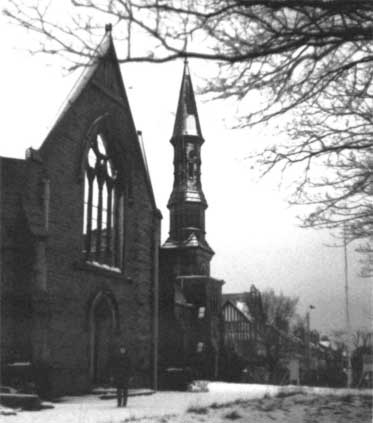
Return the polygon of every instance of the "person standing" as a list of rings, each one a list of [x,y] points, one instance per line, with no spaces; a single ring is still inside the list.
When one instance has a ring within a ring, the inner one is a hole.
[[[127,351],[126,347],[122,344],[119,348],[119,352],[114,356],[111,368],[112,376],[117,392],[117,399],[118,407],[124,407],[127,405],[128,389],[129,380],[132,372],[132,367],[130,358]]]

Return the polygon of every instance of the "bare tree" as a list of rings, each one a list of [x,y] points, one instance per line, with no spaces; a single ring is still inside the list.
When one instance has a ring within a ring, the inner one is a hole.
[[[353,335],[353,345],[355,349],[361,347],[367,347],[371,349],[373,349],[373,331],[369,330],[359,329]]]
[[[363,254],[362,258],[360,261],[361,266],[360,271],[360,276],[362,277],[369,278],[373,277],[373,238],[369,236],[368,240],[357,248],[357,251]]]
[[[276,294],[273,288],[262,292],[261,298],[262,296],[263,311],[266,318],[266,323],[274,326],[278,329],[284,331],[285,333],[289,333],[291,324],[295,317],[296,307],[299,301],[299,297],[291,297],[287,296],[282,293]]]
[[[259,301],[260,307],[255,307],[255,302],[252,297],[255,291],[251,290],[246,299],[246,303],[249,309],[253,314],[255,320],[262,319],[264,324],[262,334],[262,340],[265,350],[265,358],[272,382],[276,380],[276,373],[278,372],[281,358],[288,354],[291,347],[289,340],[291,332],[290,328],[296,315],[296,309],[299,299],[296,297],[291,297],[287,296],[282,293],[277,294],[273,289],[262,291],[262,295],[257,292],[256,297]]]
[[[4,13],[13,22],[39,35],[39,44],[32,50],[52,54],[59,54],[69,59],[71,68],[82,66],[88,57],[93,57],[98,39],[106,22],[111,20],[119,46],[121,62],[163,62],[186,56],[218,62],[219,74],[204,87],[204,92],[218,98],[233,98],[247,105],[237,124],[243,127],[265,122],[288,114],[286,130],[290,141],[285,145],[277,145],[266,148],[257,155],[265,173],[278,166],[284,171],[295,166],[301,167],[303,177],[297,181],[291,203],[313,205],[312,212],[303,216],[303,225],[315,227],[347,227],[351,239],[371,237],[373,230],[372,200],[373,150],[373,91],[372,87],[373,67],[373,1],[367,0],[72,0],[65,6],[63,19],[57,8],[60,2],[51,0],[7,0]],[[262,101],[254,105],[249,101],[251,94],[260,91]]]

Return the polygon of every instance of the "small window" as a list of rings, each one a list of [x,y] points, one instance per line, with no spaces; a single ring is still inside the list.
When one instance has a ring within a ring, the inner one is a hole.
[[[203,319],[205,317],[205,313],[206,309],[205,307],[199,307],[198,310],[198,319]]]
[[[211,293],[210,302],[210,306],[211,312],[216,313],[218,310],[218,300],[216,291],[215,290]]]
[[[193,179],[194,175],[194,163],[192,162],[188,162],[188,177],[191,179]]]
[[[199,353],[200,353],[204,351],[204,344],[203,342],[199,342],[197,343],[196,352]]]
[[[83,233],[85,260],[94,264],[116,269],[120,269],[122,265],[123,247],[123,228],[124,224],[123,207],[123,197],[122,190],[117,178],[117,173],[110,155],[107,150],[105,139],[100,133],[91,142],[87,158],[85,172]]]

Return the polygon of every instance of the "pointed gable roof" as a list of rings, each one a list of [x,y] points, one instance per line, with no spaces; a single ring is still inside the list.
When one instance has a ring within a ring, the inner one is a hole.
[[[185,135],[191,135],[198,136],[202,138],[202,134],[199,119],[195,98],[189,67],[187,61],[185,61],[179,97],[173,133],[173,137]]]
[[[95,85],[95,78],[102,76],[105,78],[105,66],[110,65],[115,76],[114,86],[108,87],[103,88],[111,98],[123,104],[128,112],[132,130],[135,135],[136,143],[136,147],[140,155],[142,164],[144,170],[146,182],[153,205],[157,211],[157,215],[161,218],[161,214],[157,207],[151,181],[144,148],[142,140],[136,128],[127,96],[121,73],[120,67],[115,49],[111,31],[113,25],[109,24],[105,26],[105,34],[96,49],[95,53],[72,88],[70,92],[60,108],[56,119],[40,149],[41,150],[53,137],[50,136],[55,128],[59,125],[86,88],[91,82]]]
[[[239,307],[238,307],[236,303],[230,299],[225,299],[223,293],[223,307],[222,305],[223,313],[224,317],[225,315],[224,313],[225,309],[230,308],[234,310],[234,317],[240,320],[252,322],[253,320],[252,316],[248,313],[244,311]]]
[[[111,27],[106,27],[105,35],[97,47],[94,55],[87,64],[64,101],[61,106],[57,114],[57,118],[53,124],[51,130],[60,122],[72,105],[77,99],[96,72],[100,64],[102,58],[109,55],[109,52],[116,57],[116,55],[111,33]]]

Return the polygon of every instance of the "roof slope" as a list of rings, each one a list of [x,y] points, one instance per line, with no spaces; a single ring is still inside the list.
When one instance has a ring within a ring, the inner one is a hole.
[[[101,41],[97,47],[95,56],[89,61],[60,108],[57,117],[46,138],[41,148],[49,141],[49,136],[63,119],[83,92],[88,85],[94,78],[97,72],[101,71],[101,64],[110,63],[113,68],[113,72],[115,75],[115,82],[116,96],[126,107],[128,111],[131,124],[136,140],[136,148],[142,160],[142,165],[146,179],[146,182],[154,208],[157,208],[154,193],[152,186],[143,144],[138,132],[137,132],[123,81],[119,64],[115,49],[111,32],[111,26],[107,24],[105,34]]]
[[[186,60],[184,67],[176,115],[173,133],[173,137],[185,135],[194,135],[202,138],[202,134],[199,119],[192,82],[190,73],[187,61]]]

